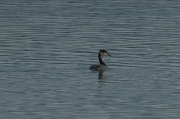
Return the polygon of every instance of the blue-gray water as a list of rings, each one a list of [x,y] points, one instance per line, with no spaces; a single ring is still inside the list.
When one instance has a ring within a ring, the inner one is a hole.
[[[94,0],[90,1],[78,0],[1,0],[0,3],[0,100],[0,118],[5,119],[104,119],[180,119],[180,58],[180,2],[177,0],[172,1],[168,0]],[[93,64],[98,64],[98,60],[97,55],[100,49],[106,49],[113,57],[104,57],[105,62],[109,65],[109,69],[103,73],[87,70]]]

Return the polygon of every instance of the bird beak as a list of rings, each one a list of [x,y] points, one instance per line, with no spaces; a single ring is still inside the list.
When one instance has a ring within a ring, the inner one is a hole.
[[[108,56],[113,57],[112,55],[108,54]]]

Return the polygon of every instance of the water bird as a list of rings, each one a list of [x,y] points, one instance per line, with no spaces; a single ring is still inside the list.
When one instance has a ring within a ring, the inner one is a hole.
[[[105,56],[108,56],[113,57],[113,56],[109,54],[106,50],[100,50],[99,55],[98,53],[99,63],[101,64],[89,66],[91,67],[88,69],[96,71],[101,71],[107,69],[108,67],[105,62],[104,62],[102,58]]]

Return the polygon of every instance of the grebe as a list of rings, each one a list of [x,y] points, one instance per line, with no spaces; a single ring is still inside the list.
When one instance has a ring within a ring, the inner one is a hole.
[[[109,54],[106,50],[100,50],[99,54],[98,55],[99,60],[100,64],[101,65],[93,65],[89,68],[90,70],[99,71],[104,70],[108,68],[106,64],[105,63],[102,58],[103,58],[103,56],[109,55],[107,56],[113,57],[113,56]]]

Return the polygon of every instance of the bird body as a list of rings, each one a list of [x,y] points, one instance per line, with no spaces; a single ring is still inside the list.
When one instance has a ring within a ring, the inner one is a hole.
[[[107,69],[109,67],[106,65],[100,64],[98,65],[94,64],[96,65],[92,65],[89,69],[91,70],[98,71]]]

